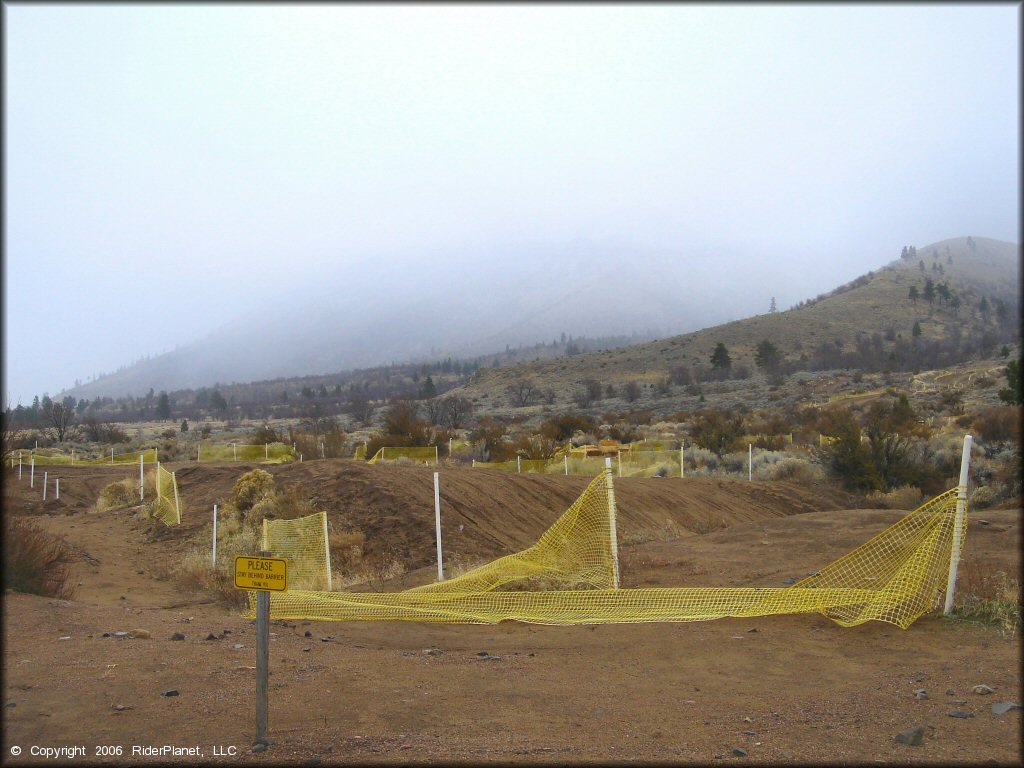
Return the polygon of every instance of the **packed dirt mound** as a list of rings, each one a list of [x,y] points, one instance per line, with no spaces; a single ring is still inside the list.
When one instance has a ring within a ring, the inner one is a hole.
[[[166,528],[157,522],[144,529],[149,538],[159,538],[163,555],[179,554],[208,535],[214,503],[222,507],[231,500],[234,483],[243,474],[259,466],[273,474],[278,491],[299,490],[311,500],[313,509],[327,511],[331,532],[360,532],[365,536],[364,555],[370,561],[399,560],[412,574],[435,563],[433,467],[370,464],[348,460],[321,460],[288,465],[230,464],[164,464],[176,474],[183,509],[181,526]],[[618,539],[621,546],[702,534],[748,522],[849,506],[849,498],[835,490],[783,482],[754,482],[709,478],[615,478]],[[440,467],[442,532],[446,561],[457,567],[469,567],[530,546],[573,502],[590,481],[589,477],[510,473],[459,467]],[[65,514],[92,510],[103,486],[121,479],[138,479],[137,467],[61,467],[61,498],[42,502],[38,472],[34,491],[28,488],[27,476],[5,491],[30,514]]]
[[[372,559],[385,555],[402,560],[410,571],[435,563],[433,467],[369,464],[345,460],[328,460],[265,467],[275,478],[277,489],[288,491],[299,485],[317,510],[327,510],[331,531],[361,531],[366,537],[365,554]],[[705,478],[615,478],[619,543],[662,540],[722,529],[737,523],[848,506],[842,493],[790,483],[767,483]],[[591,478],[506,473],[501,471],[442,467],[440,473],[443,542],[446,559],[466,565],[481,562],[530,546],[582,492]],[[212,504],[227,502],[236,479],[255,465],[192,466],[177,470],[179,489],[193,513],[183,517],[183,528],[207,525]]]

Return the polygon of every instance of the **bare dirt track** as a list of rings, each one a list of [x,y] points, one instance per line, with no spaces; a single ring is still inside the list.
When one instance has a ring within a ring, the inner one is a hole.
[[[103,485],[134,473],[128,468],[61,468],[61,500],[41,502],[39,489],[5,475],[5,514],[30,514],[50,530],[63,532],[80,555],[74,571],[79,590],[69,602],[7,592],[4,602],[4,762],[14,765],[45,762],[28,754],[31,746],[85,745],[87,762],[155,762],[373,763],[410,762],[592,763],[625,760],[649,762],[987,762],[1021,764],[1021,711],[993,715],[992,701],[1020,701],[1019,638],[1007,639],[993,628],[927,616],[905,631],[878,622],[845,630],[817,614],[693,623],[551,627],[506,623],[494,626],[444,626],[407,623],[275,623],[271,628],[270,750],[254,754],[254,628],[251,621],[179,588],[162,570],[207,533],[210,505],[227,501],[233,481],[252,465],[182,466],[176,470],[186,508],[182,527],[160,535],[126,510],[98,513],[91,506]],[[840,556],[899,518],[901,512],[846,509],[847,499],[818,488],[709,479],[616,480],[624,585],[781,585]],[[396,588],[430,579],[433,546],[431,469],[328,461],[270,468],[280,486],[302,483],[338,527],[360,528],[369,539],[397,539],[411,560],[410,572]],[[587,479],[442,469],[445,551],[483,560],[529,545],[576,496]],[[1020,510],[974,512],[964,559],[1017,575],[1020,567]],[[202,758],[132,755],[132,746],[200,747]],[[925,728],[922,746],[897,744],[894,735],[917,724]],[[101,635],[137,628],[150,632],[148,640]],[[122,757],[95,757],[100,745],[122,745]],[[980,683],[996,689],[990,696],[971,692]],[[973,717],[949,717],[957,709]]]

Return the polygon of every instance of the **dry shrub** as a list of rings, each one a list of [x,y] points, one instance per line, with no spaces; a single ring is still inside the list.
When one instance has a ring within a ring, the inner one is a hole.
[[[338,532],[329,534],[329,548],[332,571],[342,574],[343,579],[361,568],[364,552],[365,536],[360,530],[351,532]]]
[[[917,509],[922,503],[924,496],[920,488],[912,486],[903,486],[887,492],[878,491],[867,494],[865,498],[867,505],[873,508],[912,511]]]
[[[313,514],[315,510],[302,485],[298,484],[282,491],[272,492],[262,497],[250,508],[242,513],[247,520],[257,523],[265,518],[272,519],[293,519]]]
[[[1004,494],[1005,488],[1000,485],[995,486],[990,485],[976,487],[971,493],[969,499],[969,506],[975,509],[982,509],[993,506],[996,503],[1004,498]]]
[[[995,626],[1013,636],[1021,627],[1021,586],[1019,581],[1009,578],[1004,571],[993,569],[986,564],[968,560],[963,560],[958,570],[953,613],[959,618],[976,621]]]
[[[261,469],[255,469],[242,475],[235,483],[232,490],[234,503],[239,511],[245,513],[264,498],[273,494],[275,489],[273,475]]]
[[[975,419],[972,428],[986,444],[1000,444],[1012,442],[1021,443],[1021,406],[1008,406],[996,406],[984,409]]]
[[[73,561],[73,554],[64,539],[47,532],[28,520],[7,515],[5,523],[4,550],[4,579],[6,587],[15,591],[64,599],[70,598],[74,591],[74,584],[69,581],[70,565]]]
[[[96,506],[97,510],[101,512],[116,509],[137,505],[142,503],[139,497],[139,491],[138,482],[130,478],[125,479],[109,484],[101,490]],[[148,491],[146,495],[152,498]]]
[[[824,478],[824,472],[820,466],[795,457],[785,459],[764,467],[764,475],[766,479],[777,481],[787,481],[810,484],[821,482]]]

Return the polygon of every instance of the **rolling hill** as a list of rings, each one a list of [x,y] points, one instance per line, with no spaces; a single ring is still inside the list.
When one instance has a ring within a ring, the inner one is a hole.
[[[942,241],[917,250],[916,257],[898,259],[831,291],[788,310],[769,313],[706,328],[696,332],[613,350],[495,369],[481,369],[461,392],[476,401],[493,403],[508,399],[505,391],[511,381],[529,380],[541,391],[549,389],[568,397],[587,378],[617,385],[634,380],[649,387],[683,365],[693,373],[709,368],[712,353],[719,341],[725,345],[736,368],[755,370],[755,348],[765,339],[777,347],[786,362],[797,367],[842,367],[842,356],[862,349],[867,355],[876,350],[887,356],[897,350],[932,350],[927,362],[941,364],[943,343],[958,342],[962,352],[968,343],[978,343],[978,356],[993,351],[985,346],[1018,334],[1020,298],[1020,245],[990,239],[965,237]],[[923,296],[928,280],[935,286],[943,284],[959,299],[959,307],[936,296],[930,303]],[[908,296],[912,285],[923,295],[913,302]],[[915,337],[915,322],[921,333]]]

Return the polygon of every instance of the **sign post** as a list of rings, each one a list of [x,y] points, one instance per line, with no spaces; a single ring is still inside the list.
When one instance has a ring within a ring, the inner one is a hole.
[[[257,730],[255,743],[268,744],[266,736],[268,707],[267,696],[269,665],[269,631],[270,591],[287,591],[287,561],[282,558],[271,558],[268,551],[261,551],[259,557],[239,556],[235,557],[234,584],[237,589],[257,590],[256,641],[256,710]]]

